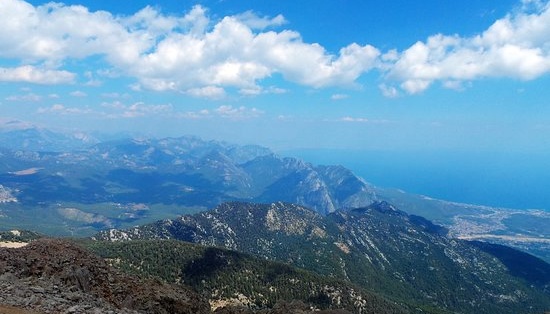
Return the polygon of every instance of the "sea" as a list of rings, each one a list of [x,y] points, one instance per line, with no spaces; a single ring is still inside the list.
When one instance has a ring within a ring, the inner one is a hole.
[[[367,181],[379,187],[400,189],[406,192],[425,195],[431,197],[450,201],[515,209],[538,209],[550,211],[550,153],[537,153],[517,152],[513,153],[491,152],[405,152],[331,149],[297,149],[279,152],[282,155],[296,157],[316,165],[342,165]]]

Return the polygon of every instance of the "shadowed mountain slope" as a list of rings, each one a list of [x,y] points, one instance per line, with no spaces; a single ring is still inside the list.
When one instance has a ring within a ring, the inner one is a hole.
[[[545,290],[548,283],[526,282],[527,275],[518,277],[517,272],[491,254],[468,242],[449,238],[443,234],[442,229],[416,216],[410,216],[385,202],[376,203],[371,206],[347,211],[340,211],[324,216],[301,206],[285,203],[255,204],[234,202],[223,204],[210,211],[125,230],[110,230],[101,233],[95,238],[114,241],[137,239],[175,239],[207,245],[224,247],[245,252],[271,260],[281,261],[331,277],[343,279],[390,297],[427,310],[433,307],[465,313],[532,313],[550,308],[550,295]],[[517,264],[525,272],[532,271],[527,267]]]

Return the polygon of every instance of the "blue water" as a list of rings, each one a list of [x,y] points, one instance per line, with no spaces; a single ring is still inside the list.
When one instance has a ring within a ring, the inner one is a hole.
[[[406,153],[373,151],[325,150],[296,150],[281,152],[283,155],[301,158],[314,164],[335,165],[343,165],[367,181],[381,187],[399,188],[407,192],[421,194],[436,198],[452,201],[500,207],[523,209],[541,209],[550,210],[550,154],[506,153],[456,153],[448,152],[426,153]]]

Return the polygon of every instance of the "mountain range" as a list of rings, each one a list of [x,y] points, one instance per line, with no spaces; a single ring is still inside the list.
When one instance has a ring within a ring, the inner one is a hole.
[[[232,144],[189,136],[159,139],[139,137],[103,141],[85,134],[62,134],[10,121],[0,135],[5,142],[0,147],[0,222],[5,232],[0,234],[0,242],[17,247],[23,240],[32,244],[19,249],[0,249],[0,274],[5,294],[0,294],[0,304],[41,311],[92,312],[101,309],[113,312],[150,312],[161,296],[150,299],[142,294],[141,282],[153,278],[161,282],[149,284],[173,298],[166,303],[184,313],[191,311],[233,313],[304,313],[315,310],[361,313],[541,313],[550,308],[550,265],[525,251],[550,260],[550,214],[543,211],[524,211],[455,203],[373,186],[344,167],[336,165],[316,165],[291,157],[282,157],[261,146]],[[53,240],[40,240],[36,231],[49,235],[93,236],[92,240],[78,240],[79,244]],[[134,282],[137,289],[121,292],[127,282]],[[99,269],[84,263],[86,259],[99,262]],[[196,299],[193,305],[179,304],[180,300]],[[84,307],[73,304],[76,299],[88,302]],[[55,294],[60,295],[54,303],[45,301]],[[159,307],[159,313],[173,311]],[[98,278],[114,278],[107,283]],[[123,295],[132,296],[128,304]]]
[[[214,141],[205,141],[195,137],[159,139],[128,139],[96,144],[83,149],[71,151],[34,151],[10,148],[4,148],[0,153],[0,183],[5,194],[4,202],[16,208],[3,210],[5,220],[23,224],[29,218],[29,224],[37,223],[33,217],[39,213],[48,215],[48,226],[63,225],[65,233],[86,234],[101,228],[132,224],[163,217],[210,208],[222,202],[234,200],[266,202],[280,200],[304,205],[325,214],[345,207],[349,208],[371,203],[376,197],[372,188],[345,168],[338,166],[315,166],[295,158],[279,157],[266,148],[251,145],[240,146]],[[14,137],[9,143],[19,143],[18,137]],[[25,218],[25,209],[30,216]],[[10,203],[14,196],[17,200]]]
[[[539,210],[517,210],[449,202],[393,189],[379,188],[358,177],[350,170],[338,165],[314,165],[296,158],[279,156],[267,148],[254,145],[236,145],[224,142],[203,140],[192,136],[158,139],[143,137],[131,138],[80,133],[61,133],[37,127],[19,121],[5,121],[0,126],[0,218],[4,228],[30,229],[53,235],[90,235],[105,228],[122,228],[209,209],[227,201],[268,202],[282,201],[306,206],[324,215],[342,209],[366,206],[375,201],[387,201],[412,214],[422,216],[448,228],[453,237],[491,242],[514,247],[538,256],[550,262],[550,213]]]

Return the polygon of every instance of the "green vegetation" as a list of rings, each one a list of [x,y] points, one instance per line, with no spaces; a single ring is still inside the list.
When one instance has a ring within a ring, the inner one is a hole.
[[[226,304],[241,304],[254,309],[271,308],[279,303],[299,300],[319,309],[346,309],[355,313],[407,313],[406,308],[346,282],[325,277],[281,263],[263,260],[241,253],[220,248],[200,246],[173,240],[152,240],[119,243],[107,242],[89,242],[85,245],[95,253],[105,258],[115,266],[127,272],[141,275],[157,277],[171,283],[180,283],[191,287],[211,302],[214,307]]]
[[[442,309],[452,312],[469,313],[540,313],[550,308],[550,296],[547,289],[548,282],[537,281],[532,278],[546,278],[528,266],[537,264],[523,264],[520,258],[508,261],[503,258],[510,253],[484,250],[469,242],[446,237],[442,229],[416,216],[410,216],[387,203],[378,203],[366,208],[337,212],[324,217],[298,205],[280,203],[258,204],[232,202],[223,204],[211,211],[175,220],[167,220],[125,231],[102,232],[96,238],[116,240],[168,238],[208,245],[216,245],[238,250],[268,260],[282,262],[314,272],[318,275],[345,281],[421,310]]]
[[[0,231],[0,242],[28,242],[42,237],[40,234],[35,232],[23,230],[13,230],[9,231]]]

